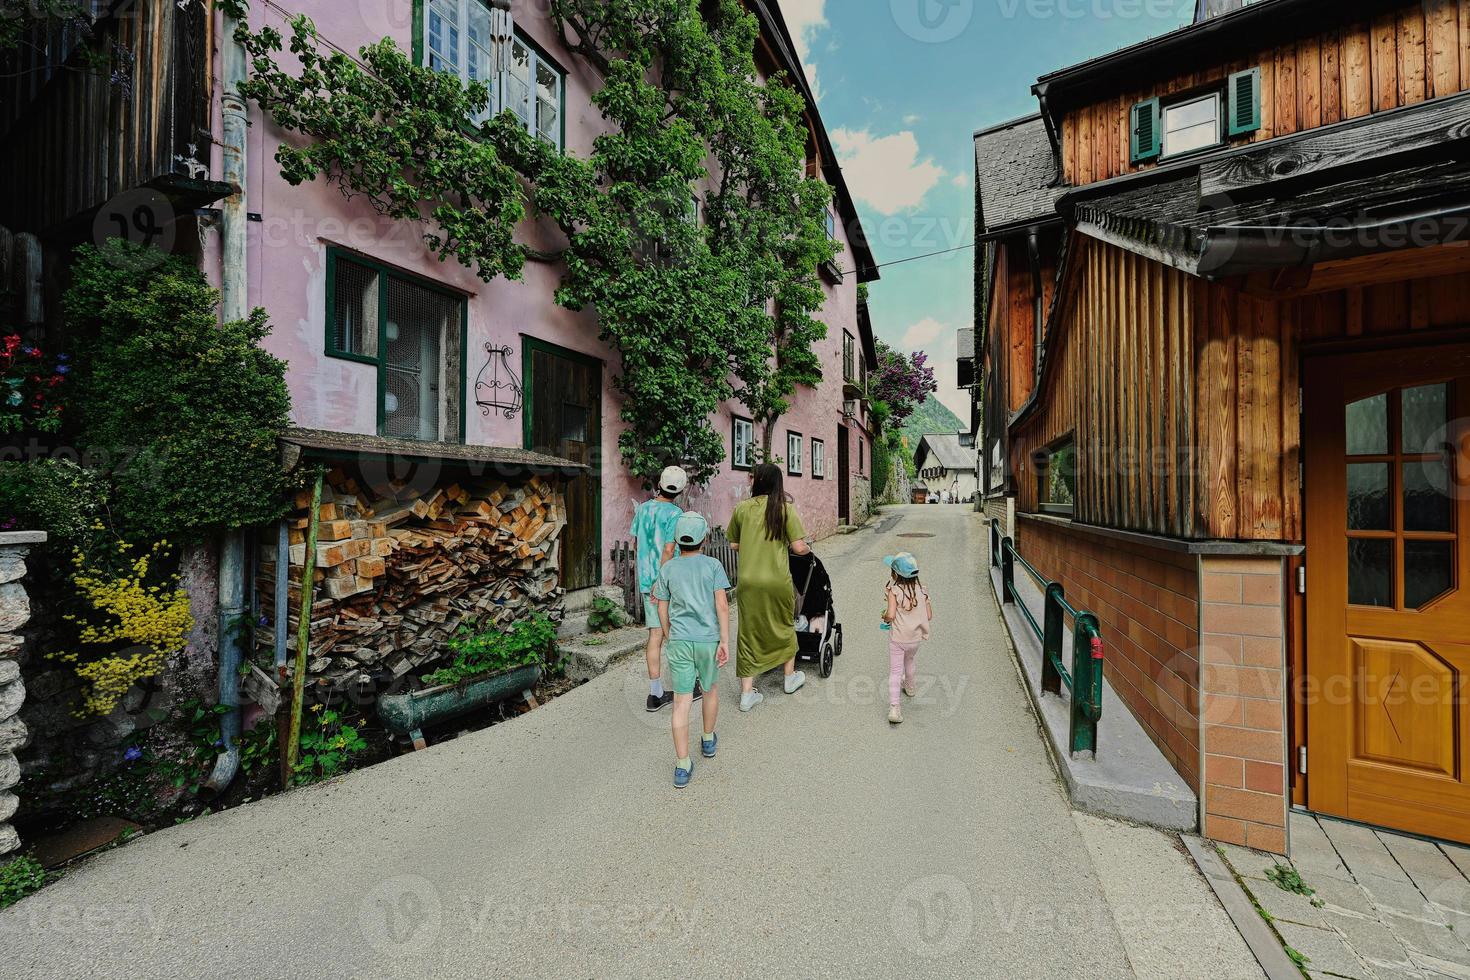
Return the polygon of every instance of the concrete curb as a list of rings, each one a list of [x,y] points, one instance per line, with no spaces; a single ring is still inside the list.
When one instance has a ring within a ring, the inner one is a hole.
[[[567,676],[574,680],[588,681],[606,672],[616,665],[644,653],[649,631],[640,627],[630,627],[603,634],[584,634],[559,641],[559,650],[567,659]]]
[[[1096,759],[1072,757],[1068,744],[1069,715],[1066,701],[1041,692],[1041,645],[1016,609],[1000,602],[998,570],[991,569],[991,596],[1007,629],[1010,650],[1036,717],[1046,735],[1046,744],[1073,806],[1084,811],[1184,834],[1198,830],[1198,799],[1168,763],[1106,680],[1104,684],[1104,717],[1099,730],[1100,750]],[[1016,582],[1024,601],[1030,580]],[[1040,593],[1033,586],[1036,616],[1040,616]]]
[[[1197,837],[1185,835],[1182,840],[1189,854],[1219,900],[1269,980],[1301,980],[1303,973],[1286,953],[1278,939],[1257,910],[1243,887],[1212,846]]]

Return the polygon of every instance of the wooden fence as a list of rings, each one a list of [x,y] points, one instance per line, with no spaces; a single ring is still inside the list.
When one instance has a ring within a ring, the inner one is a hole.
[[[612,583],[622,589],[624,609],[633,624],[645,625],[643,606],[638,588],[636,553],[635,544],[625,541],[619,541],[614,544],[611,555],[612,569]],[[737,553],[728,540],[723,528],[713,528],[706,542],[704,553],[721,562],[733,587],[737,581]]]

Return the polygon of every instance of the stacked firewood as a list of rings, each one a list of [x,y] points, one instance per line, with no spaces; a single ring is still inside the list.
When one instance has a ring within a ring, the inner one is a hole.
[[[560,619],[563,593],[559,581],[559,539],[567,520],[563,496],[552,482],[535,476],[519,486],[496,480],[472,480],[426,489],[394,482],[366,487],[340,468],[327,473],[320,505],[308,675],[338,687],[362,676],[380,679],[385,669],[398,678],[445,656],[446,641],[464,621],[506,624],[536,612]],[[290,647],[294,650],[301,599],[311,496],[309,491],[298,494],[289,522],[289,590]],[[258,586],[264,612],[273,619],[276,567],[275,544],[264,545],[258,569]]]

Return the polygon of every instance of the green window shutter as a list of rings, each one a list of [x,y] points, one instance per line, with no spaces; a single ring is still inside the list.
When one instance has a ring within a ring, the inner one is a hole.
[[[1162,109],[1158,99],[1154,98],[1135,105],[1130,112],[1130,156],[1132,164],[1138,164],[1157,159],[1161,155],[1162,143]]]
[[[1258,67],[1231,75],[1228,84],[1228,109],[1227,134],[1233,137],[1257,132],[1261,127],[1261,69]]]
[[[424,0],[413,0],[412,23],[411,53],[413,62],[417,66],[422,66],[426,63],[424,47],[425,19]]]

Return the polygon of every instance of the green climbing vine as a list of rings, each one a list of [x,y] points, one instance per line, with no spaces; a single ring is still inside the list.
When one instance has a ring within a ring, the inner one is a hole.
[[[713,475],[724,456],[724,438],[706,423],[725,399],[740,398],[769,434],[798,386],[818,383],[822,366],[811,348],[826,332],[815,316],[826,298],[815,270],[836,253],[824,227],[829,188],[804,174],[806,137],[802,97],[782,78],[761,79],[755,60],[759,24],[738,0],[551,0],[550,12],[568,48],[595,66],[603,82],[591,98],[608,126],[583,159],[530,136],[511,111],[478,123],[491,98],[488,88],[419,66],[389,39],[361,48],[359,61],[324,46],[308,18],[292,20],[289,41],[273,28],[237,31],[251,58],[252,75],[244,90],[283,130],[309,139],[281,145],[275,157],[292,184],[324,179],[393,218],[426,222],[425,241],[444,260],[454,258],[484,279],[520,277],[527,259],[560,259],[565,268],[554,299],[567,308],[596,310],[601,338],[618,352],[622,367],[613,382],[623,396],[621,454],[632,472],[648,480],[670,462],[682,462],[701,480]],[[516,230],[531,215],[557,226],[565,246],[550,255],[516,241]],[[289,72],[275,62],[287,45],[297,64]]]

